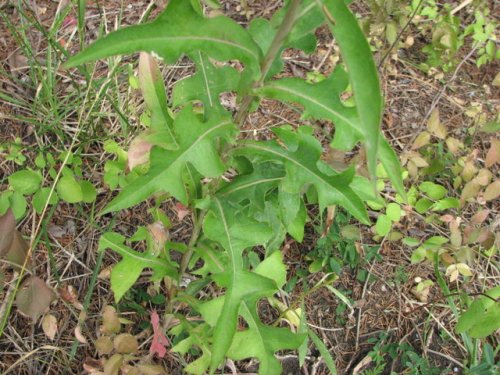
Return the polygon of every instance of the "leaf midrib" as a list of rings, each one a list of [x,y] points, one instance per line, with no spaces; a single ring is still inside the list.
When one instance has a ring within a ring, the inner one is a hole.
[[[243,147],[249,147],[259,149],[273,154],[286,159],[287,160],[302,168],[309,174],[313,175],[324,183],[331,187],[340,193],[344,197],[349,200],[349,198],[338,188],[334,186],[320,175],[310,169],[306,166],[294,159],[285,154],[276,151],[270,148],[263,147],[259,145],[253,144],[247,144]]]
[[[316,105],[320,107],[335,116],[336,116],[347,123],[351,126],[364,134],[363,129],[350,119],[345,117],[340,113],[325,105],[311,97],[303,94],[299,92],[275,83],[271,83],[267,87],[276,89],[292,95],[295,95]],[[262,88],[265,89],[266,87]]]
[[[231,189],[220,194],[221,196],[225,196],[250,187],[268,182],[279,181],[283,179],[285,177],[277,177],[275,178],[259,179],[259,180],[248,183],[234,187],[231,191]]]
[[[108,239],[106,236],[102,236],[100,239],[108,244],[107,248],[115,249],[121,255],[125,254],[130,257],[138,260],[144,263],[148,263],[160,267],[171,268],[166,262],[162,262],[155,258],[148,258],[122,244],[117,244]]]

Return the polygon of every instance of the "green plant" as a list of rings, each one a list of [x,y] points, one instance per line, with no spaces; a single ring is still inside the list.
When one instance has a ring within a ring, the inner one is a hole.
[[[66,63],[67,68],[112,55],[146,51],[170,64],[185,54],[196,64],[196,74],[173,85],[172,103],[168,107],[165,88],[154,59],[143,53],[139,63],[139,81],[150,118],[149,128],[132,141],[127,157],[129,175],[123,174],[125,154],[110,142],[107,149],[118,155],[118,164],[111,165],[106,172],[109,186],[123,188],[100,214],[104,215],[137,205],[154,195],[156,207],[172,196],[192,212],[193,230],[188,245],[167,242],[164,230],[151,231],[146,250],[142,252],[131,248],[127,239],[118,233],[108,232],[101,236],[99,250],[112,249],[123,257],[111,272],[111,287],[118,302],[146,268],[152,269],[152,281],[165,281],[169,289],[166,314],[172,314],[175,303],[184,302],[203,318],[199,323],[187,322],[180,315],[176,327],[164,323],[172,335],[186,337],[171,349],[185,355],[193,345],[201,355],[185,369],[192,373],[215,372],[225,357],[237,360],[253,357],[260,360],[260,374],[280,374],[280,364],[274,355],[277,350],[297,349],[307,337],[262,321],[258,313],[259,300],[273,297],[286,282],[286,269],[279,249],[287,233],[300,242],[303,238],[308,204],[317,204],[321,212],[336,204],[362,223],[369,223],[363,201],[377,199],[373,184],[350,168],[340,173],[320,160],[323,150],[311,127],[301,126],[295,129],[288,125],[274,130],[277,140],[260,141],[245,139],[239,129],[249,113],[257,108],[260,99],[274,99],[304,107],[304,117],[333,121],[336,126],[332,146],[348,151],[361,141],[366,150],[368,170],[374,181],[377,160],[381,161],[399,195],[405,197],[398,159],[380,132],[382,101],[376,71],[368,45],[355,19],[342,0],[292,0],[270,20],[254,19],[246,30],[227,17],[206,18],[198,1],[172,0],[162,14],[153,22],[120,30],[99,40]],[[280,53],[289,46],[312,52],[315,46],[314,30],[325,23],[329,25],[341,50],[345,67],[338,66],[329,76],[317,83],[310,83],[298,78],[272,78],[283,69]],[[219,95],[226,91],[238,92],[239,110],[233,114],[221,105]],[[209,283],[221,289],[221,296],[198,300],[198,292]],[[355,106],[345,106],[339,97],[351,84]],[[200,277],[185,288],[181,286],[182,276],[188,271]],[[170,259],[170,251],[182,252],[182,259],[178,264]],[[245,68],[236,69],[225,63],[230,60],[239,60]],[[262,258],[250,249],[261,245],[265,250]],[[315,345],[322,342],[311,332],[306,330]],[[325,358],[331,371],[335,372],[333,360]],[[240,317],[246,324],[238,329]],[[322,354],[327,355],[326,348],[319,346]]]

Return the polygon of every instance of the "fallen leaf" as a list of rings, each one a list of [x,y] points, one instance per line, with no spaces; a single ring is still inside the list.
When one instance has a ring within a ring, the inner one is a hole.
[[[22,283],[16,297],[16,305],[20,313],[36,321],[48,308],[55,297],[55,295],[51,288],[49,288],[43,280],[34,276],[30,276]]]
[[[120,368],[123,363],[123,356],[119,354],[115,354],[107,360],[104,366],[104,374],[107,375],[118,375]]]
[[[445,126],[441,123],[439,116],[439,109],[435,108],[432,112],[430,116],[427,124],[427,128],[432,135],[436,136],[436,137],[444,140],[445,139],[447,135],[447,131]]]
[[[166,346],[170,343],[167,338],[163,332],[160,323],[160,319],[158,314],[155,309],[151,313],[151,322],[153,329],[154,333],[153,334],[153,338],[150,349],[150,354],[157,354],[159,358],[164,358],[167,352]]]
[[[116,352],[122,354],[132,354],[138,352],[138,344],[137,340],[133,335],[126,333],[115,336],[113,341],[113,345]]]
[[[471,221],[474,224],[479,225],[483,223],[486,219],[488,216],[491,210],[485,209],[478,212],[474,215],[472,216]]]
[[[412,145],[411,150],[416,150],[428,144],[429,144],[431,136],[429,132],[424,131],[418,135]]]
[[[121,324],[119,320],[118,314],[116,312],[115,308],[109,305],[108,305],[104,307],[103,316],[103,321],[102,332],[108,334],[117,333],[119,332],[121,328]]]
[[[74,331],[75,337],[79,342],[83,344],[87,344],[88,342],[86,338],[82,334],[80,325],[77,325]]]
[[[100,336],[95,342],[95,347],[97,351],[100,356],[109,354],[112,352],[113,348],[113,343],[109,336]]]
[[[0,256],[3,256],[7,254],[10,248],[12,242],[14,238],[14,234],[16,230],[16,224],[12,209],[10,207],[5,214],[0,217]]]
[[[486,201],[491,201],[498,198],[500,195],[500,180],[495,181],[489,185],[487,187],[484,192],[483,197]]]
[[[485,166],[488,168],[494,165],[495,164],[500,164],[500,140],[496,139],[492,139],[489,151],[488,152],[485,159]]]
[[[83,364],[83,370],[87,372],[92,374],[96,374],[96,375],[100,373],[102,374],[101,369],[102,371],[102,365],[101,361],[91,358],[86,358]]]
[[[448,137],[445,142],[446,142],[447,147],[450,152],[455,155],[460,151],[461,148],[462,150],[464,146],[462,142],[454,138],[450,137]]]
[[[145,375],[167,375],[167,373],[162,367],[158,365],[144,364],[140,364],[137,366],[141,373]]]
[[[46,336],[52,341],[53,341],[57,332],[58,328],[57,321],[56,317],[50,314],[46,314],[48,315],[45,315],[42,321],[42,328]]]
[[[175,209],[177,214],[177,218],[181,221],[188,215],[190,214],[190,210],[181,203],[179,202],[178,201],[175,205]]]

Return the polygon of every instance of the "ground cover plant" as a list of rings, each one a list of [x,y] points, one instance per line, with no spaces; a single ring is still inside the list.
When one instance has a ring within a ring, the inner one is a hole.
[[[186,372],[197,374],[245,370],[263,374],[323,372],[384,373],[392,372],[431,373],[496,373],[498,313],[496,214],[498,147],[495,115],[476,116],[483,103],[459,104],[470,121],[465,141],[441,122],[439,103],[446,85],[423,120],[423,126],[400,155],[404,168],[380,129],[384,104],[372,50],[377,46],[392,69],[398,59],[368,32],[367,40],[358,19],[343,1],[288,1],[257,18],[247,2],[240,3],[237,18],[224,15],[220,3],[172,0],[153,19],[145,23],[154,5],[144,8],[138,24],[111,33],[84,47],[86,2],[58,8],[48,29],[21,6],[15,7],[26,29],[17,30],[3,13],[6,24],[31,64],[28,81],[16,76],[12,68],[8,79],[30,88],[36,100],[27,102],[8,92],[1,95],[7,105],[19,108],[18,119],[34,125],[38,148],[31,161],[20,137],[3,144],[2,152],[12,172],[6,173],[0,203],[2,232],[0,254],[4,256],[6,287],[2,303],[0,332],[13,344],[16,311],[30,319],[48,340],[60,339],[64,325],[53,308],[61,303],[74,319],[70,349],[32,349],[49,351],[44,365],[29,357],[8,363],[7,373],[24,365],[57,369],[51,364],[79,362],[73,371],[105,374]],[[361,318],[371,290],[376,285],[401,297],[397,325],[418,315],[427,317],[418,326],[395,338],[387,325],[385,334],[364,337],[371,350],[360,349],[362,323],[370,332],[376,329]],[[346,361],[329,343],[325,333],[338,331],[321,327],[310,304],[326,292],[331,300],[323,305],[338,329],[355,334],[351,342],[357,354]],[[74,221],[52,223],[63,206],[86,218],[83,232],[93,236],[83,260],[67,249],[80,247],[85,236],[77,235]],[[385,274],[388,246],[403,246],[408,250],[405,261],[394,268],[392,281]],[[266,116],[269,103],[290,112],[281,124],[255,127],[254,119]],[[48,39],[43,67],[31,49],[30,28],[34,26]],[[290,68],[290,56],[312,56],[322,51],[323,55],[305,75]],[[79,37],[80,54],[67,51],[57,34],[65,24]],[[87,280],[77,292],[66,274],[73,261],[83,268]],[[189,66],[190,76],[164,82],[163,67]],[[30,217],[34,220],[32,238],[27,242],[15,226]],[[488,137],[484,162],[470,145],[479,137]],[[433,341],[458,345],[459,355],[426,346]],[[290,252],[301,247],[307,252],[295,267],[290,264]],[[325,35],[334,36],[327,50],[317,49]],[[57,128],[58,121],[69,118],[77,126]],[[49,266],[49,278],[42,276],[40,264]],[[495,60],[490,52],[476,67]],[[391,49],[403,37],[386,39]],[[416,332],[421,335],[419,344],[407,338]],[[39,111],[48,112],[47,121],[39,120]],[[115,124],[116,135],[105,125],[108,121]],[[455,68],[453,80],[469,54]],[[79,240],[66,243],[64,238],[76,235]],[[96,60],[105,60],[109,69],[104,70]],[[430,354],[448,362],[430,361]],[[234,20],[246,18],[246,28]],[[399,47],[409,49],[408,37]],[[92,305],[102,306],[89,316]],[[78,111],[66,109],[78,102]],[[97,284],[101,301],[95,301]],[[53,96],[66,98],[61,105]],[[471,49],[485,55],[476,44]]]

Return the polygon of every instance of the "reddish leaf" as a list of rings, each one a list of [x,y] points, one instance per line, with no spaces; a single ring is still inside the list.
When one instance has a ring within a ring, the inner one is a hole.
[[[153,331],[154,331],[152,343],[150,349],[150,354],[154,355],[156,353],[160,358],[164,358],[167,352],[166,346],[169,345],[169,341],[163,332],[160,323],[160,319],[158,313],[154,309],[151,314],[151,323],[153,327]]]
[[[177,202],[175,206],[175,211],[176,209],[178,219],[181,221],[190,213],[189,209],[179,202]]]

